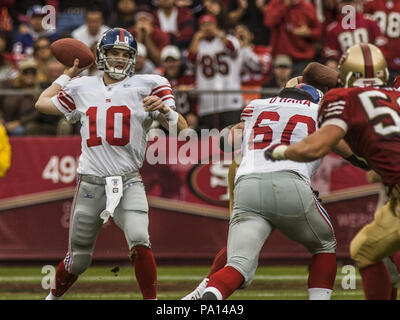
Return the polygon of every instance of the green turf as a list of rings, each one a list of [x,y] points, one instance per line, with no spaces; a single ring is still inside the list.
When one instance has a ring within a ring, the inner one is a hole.
[[[308,298],[307,291],[307,279],[308,271],[307,266],[280,266],[266,267],[258,267],[254,281],[249,287],[243,290],[238,290],[229,298],[235,300],[304,300]],[[89,268],[79,279],[77,283],[65,294],[65,299],[110,300],[135,299],[141,299],[141,295],[131,266],[120,266],[118,272],[111,272],[115,265],[103,267],[95,266]],[[41,272],[43,266],[17,267],[10,267],[0,267],[0,300],[12,299],[17,300],[27,299],[31,300],[43,299],[49,291],[42,288],[42,278],[47,275]],[[158,266],[158,300],[178,300],[194,289],[197,285],[209,271],[209,267],[188,266],[184,267],[176,267]],[[355,283],[357,288],[345,290],[342,287],[343,272],[339,265],[332,299],[341,300],[355,300],[364,299],[360,279],[358,272]]]

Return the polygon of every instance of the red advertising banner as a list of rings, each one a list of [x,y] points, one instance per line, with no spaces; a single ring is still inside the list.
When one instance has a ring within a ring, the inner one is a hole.
[[[179,141],[176,147],[173,138],[159,138],[149,142],[145,161],[141,173],[146,190],[150,207],[150,233],[153,251],[157,260],[172,263],[194,263],[211,260],[226,243],[229,217],[228,207],[227,174],[230,162],[226,160],[209,162],[210,157],[220,152],[213,145],[214,138],[193,141]],[[67,251],[69,215],[75,183],[77,163],[80,152],[80,136],[69,137],[33,137],[11,138],[12,154],[12,165],[4,178],[0,180],[0,261],[31,260],[60,260]],[[351,239],[360,228],[372,219],[378,197],[379,185],[369,185],[366,180],[365,173],[333,155],[327,155],[313,179],[313,186],[321,192],[324,206],[330,215],[338,243],[338,259],[349,259],[348,248]],[[94,253],[94,260],[114,260],[127,259],[128,249],[122,232],[112,221],[102,227]],[[260,256],[262,262],[309,259],[309,254],[302,247],[283,236],[279,231],[275,231],[265,245]],[[154,163],[155,158],[165,156],[167,164]]]

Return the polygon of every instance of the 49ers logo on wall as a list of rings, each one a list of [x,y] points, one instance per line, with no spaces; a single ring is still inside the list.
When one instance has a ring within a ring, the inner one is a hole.
[[[198,164],[192,167],[187,176],[188,185],[191,191],[199,198],[211,204],[221,206],[228,206],[229,199],[228,186],[228,181],[227,179],[230,162],[220,163]]]

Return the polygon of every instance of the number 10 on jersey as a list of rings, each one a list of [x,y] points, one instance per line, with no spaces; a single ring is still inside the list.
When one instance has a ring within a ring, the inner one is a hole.
[[[109,145],[116,146],[123,146],[127,145],[130,141],[131,111],[127,106],[123,105],[121,106],[112,106],[107,109],[106,116],[106,126],[105,130],[106,136],[106,140]],[[102,138],[98,136],[97,127],[97,115],[98,107],[92,105],[86,112],[89,122],[89,137],[86,141],[88,147],[93,147],[97,146],[102,145]],[[115,137],[115,127],[120,125],[122,128],[122,137]],[[122,119],[121,123],[115,123],[116,114],[122,114]]]

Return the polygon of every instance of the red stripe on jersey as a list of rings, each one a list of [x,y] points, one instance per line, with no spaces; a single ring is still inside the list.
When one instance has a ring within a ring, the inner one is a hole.
[[[160,100],[165,101],[170,99],[173,99],[173,97],[171,96],[169,97],[165,97]]]
[[[74,103],[70,101],[71,100],[66,97],[61,93],[60,93],[58,97],[60,102],[60,100],[66,104],[71,111],[76,109],[76,107]]]
[[[162,97],[167,96],[171,95],[172,97],[172,90],[170,89],[166,89],[159,91],[154,94],[156,95],[160,98],[164,98]]]
[[[68,97],[66,98],[70,99],[71,103],[74,103],[74,101],[72,97],[64,90],[61,90],[61,91],[65,97]]]
[[[60,104],[66,111],[71,112],[71,111],[65,103],[61,101],[59,97],[57,97],[57,99]]]
[[[155,88],[151,91],[150,95],[153,95],[153,93],[162,88],[168,89],[171,90],[171,86],[167,85],[163,85],[159,86]]]
[[[365,64],[365,74],[366,78],[373,78],[373,66],[372,57],[370,49],[368,45],[364,43],[360,44],[364,58]]]

